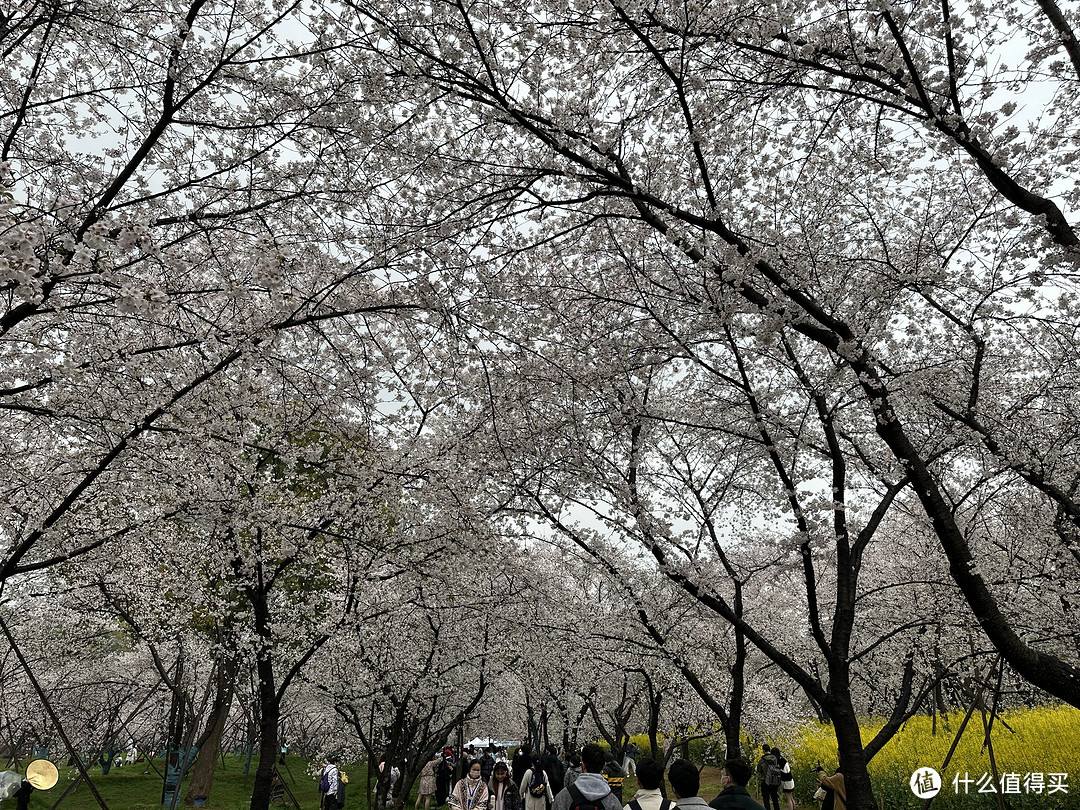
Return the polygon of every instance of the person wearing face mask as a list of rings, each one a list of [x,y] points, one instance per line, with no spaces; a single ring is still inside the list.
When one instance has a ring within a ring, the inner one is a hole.
[[[506,762],[496,762],[488,787],[489,793],[489,810],[521,810],[522,799],[519,787],[511,777],[508,766]]]
[[[764,810],[763,806],[751,797],[746,787],[753,773],[751,766],[743,759],[730,759],[725,762],[721,775],[722,792],[708,804],[714,810]]]
[[[520,785],[524,778],[524,774],[531,768],[532,760],[532,752],[530,744],[526,743],[520,746],[516,751],[511,762],[511,777]]]
[[[473,760],[469,765],[465,777],[458,781],[451,795],[450,804],[457,810],[488,810],[489,798],[488,786],[483,782],[481,764],[480,760]]]

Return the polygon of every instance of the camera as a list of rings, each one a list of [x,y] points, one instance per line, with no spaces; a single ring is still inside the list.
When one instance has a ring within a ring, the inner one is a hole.
[[[811,768],[812,772],[816,773],[823,772],[824,768],[818,764]]]

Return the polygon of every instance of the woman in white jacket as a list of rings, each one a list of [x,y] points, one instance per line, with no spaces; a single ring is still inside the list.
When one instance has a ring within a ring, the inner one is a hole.
[[[533,759],[532,767],[526,771],[520,785],[520,791],[523,798],[523,810],[548,810],[553,802],[554,798],[550,782],[546,773],[540,766],[539,757]]]

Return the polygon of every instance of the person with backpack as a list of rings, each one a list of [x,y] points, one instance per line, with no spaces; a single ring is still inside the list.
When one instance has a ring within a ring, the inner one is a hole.
[[[335,799],[336,799],[336,810],[343,810],[346,798],[346,790],[349,779],[345,772],[339,768],[338,783],[338,787]]]
[[[524,774],[520,786],[520,792],[523,798],[523,810],[547,810],[552,806],[555,797],[548,777],[541,765],[541,759],[538,755],[534,760],[532,765]]]
[[[790,766],[777,747],[772,747],[771,752],[777,761],[776,768],[778,770],[780,780],[779,789],[783,791],[788,810],[796,810],[796,806],[793,798],[794,784],[793,777]]]
[[[639,785],[639,789],[629,803],[623,806],[623,810],[673,810],[675,803],[664,796],[661,789],[664,773],[662,765],[652,758],[645,758],[638,764],[636,774]]]
[[[741,757],[727,760],[721,773],[721,779],[722,791],[708,805],[715,810],[765,810],[761,805],[751,797],[746,787],[753,773],[752,767]]]
[[[700,787],[700,772],[694,764],[685,759],[677,759],[670,766],[668,772],[668,781],[671,786],[673,794],[676,800],[676,810],[709,810],[709,805],[697,795]]]
[[[777,763],[776,757],[772,754],[772,748],[767,744],[763,744],[763,756],[758,761],[756,769],[762,796],[762,803],[767,810],[779,810],[779,787],[782,780],[782,771],[777,771],[776,767]]]
[[[603,774],[608,756],[604,749],[593,742],[583,747],[581,754],[581,773],[569,787],[565,787],[555,798],[551,810],[622,810],[621,802],[612,791]]]
[[[338,755],[331,754],[325,760],[320,774],[319,791],[321,795],[320,800],[320,809],[325,810],[336,810],[337,804],[337,794],[340,786],[339,779],[340,772],[339,767],[339,759]]]

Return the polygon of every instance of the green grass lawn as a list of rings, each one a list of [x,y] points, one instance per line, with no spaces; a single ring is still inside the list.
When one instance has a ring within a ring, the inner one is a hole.
[[[102,775],[99,767],[89,769],[92,781],[110,810],[160,810],[163,766],[162,760],[154,760],[157,772],[142,761],[111,770],[109,774]],[[219,761],[211,794],[205,806],[210,810],[246,810],[249,805],[257,762],[252,762],[249,775],[243,773],[244,757],[226,756],[223,765]],[[279,769],[303,810],[319,810],[319,796],[316,779],[307,774],[308,760],[290,756],[287,760],[287,767],[279,764]],[[59,783],[49,791],[35,791],[30,800],[30,810],[51,810],[79,774],[74,767],[61,767]],[[82,782],[61,801],[58,810],[99,810],[99,805],[87,785]],[[348,798],[361,800],[347,802],[347,810],[367,810],[364,794],[362,768],[346,764],[345,768],[351,779],[359,779]],[[180,803],[177,808],[184,810],[191,806]],[[185,778],[182,795],[186,794],[187,782]],[[14,808],[13,799],[6,803]]]

